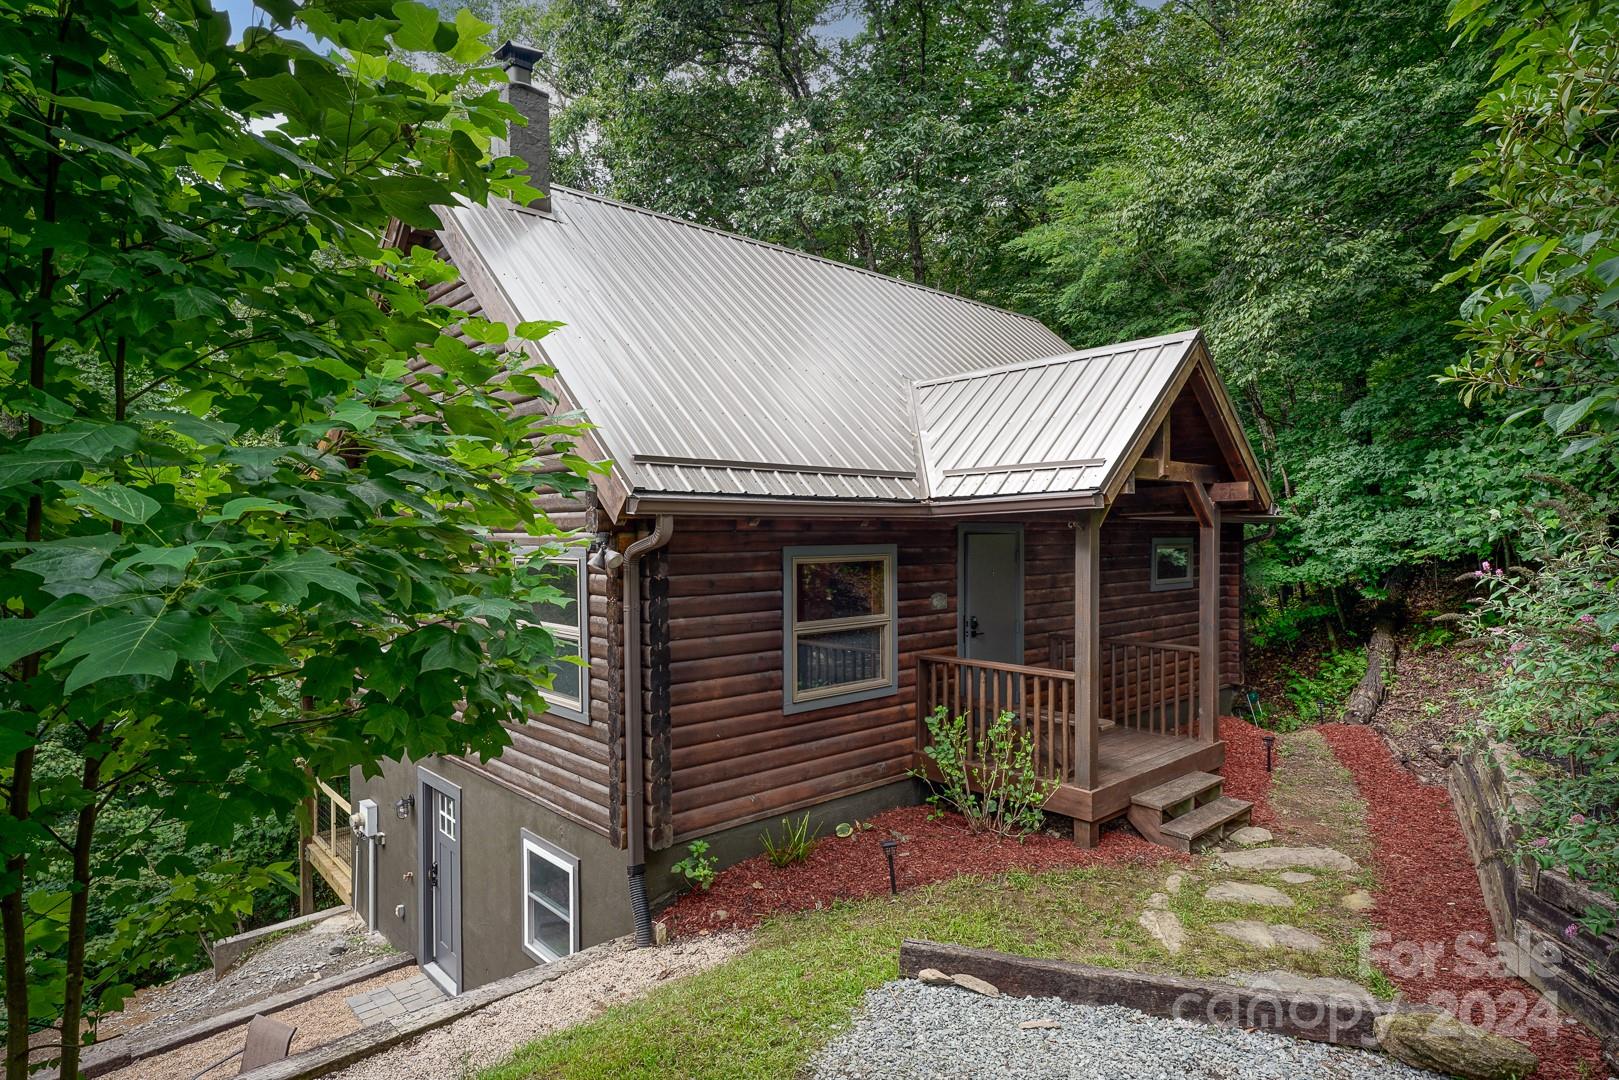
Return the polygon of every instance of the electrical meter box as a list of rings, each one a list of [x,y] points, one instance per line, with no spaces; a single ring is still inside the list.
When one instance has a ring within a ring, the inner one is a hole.
[[[359,802],[357,808],[357,815],[359,819],[359,831],[362,836],[373,837],[380,833],[378,805],[374,800],[366,799]]]

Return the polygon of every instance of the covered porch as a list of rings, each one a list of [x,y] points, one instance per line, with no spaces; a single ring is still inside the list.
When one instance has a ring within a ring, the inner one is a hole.
[[[966,720],[972,746],[1003,711],[1014,714],[1018,731],[1030,742],[1040,778],[1057,783],[1045,809],[1073,820],[1076,842],[1088,846],[1098,842],[1101,824],[1130,810],[1133,797],[1188,774],[1213,772],[1224,763],[1225,748],[1218,735],[1218,707],[1221,682],[1222,520],[1220,504],[1202,481],[1154,483],[1137,498],[1126,496],[1120,506],[1165,507],[1165,497],[1183,497],[1195,515],[1195,644],[1162,639],[1192,629],[1177,619],[1175,627],[1111,637],[1103,632],[1103,510],[1085,511],[1073,525],[1073,585],[1058,594],[1072,603],[1072,631],[1047,633],[1044,647],[1027,650],[1046,657],[1045,666],[967,656],[980,632],[970,586],[963,580],[960,600],[964,633],[956,648],[924,651],[915,654],[916,766],[936,777],[936,767],[923,751],[929,741],[926,719],[937,707]]]

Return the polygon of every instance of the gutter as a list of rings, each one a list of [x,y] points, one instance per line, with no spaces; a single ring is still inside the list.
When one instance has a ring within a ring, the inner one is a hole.
[[[626,773],[626,800],[628,819],[628,858],[627,871],[637,947],[654,945],[645,880],[645,797],[644,720],[641,689],[641,587],[639,567],[642,556],[667,545],[674,532],[674,518],[666,513],[656,516],[653,531],[630,544],[623,552],[623,631]]]

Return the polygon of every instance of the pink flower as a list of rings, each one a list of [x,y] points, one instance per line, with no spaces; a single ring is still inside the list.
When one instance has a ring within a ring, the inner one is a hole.
[[[1548,837],[1543,836],[1535,838],[1532,842],[1532,846],[1536,848],[1543,848],[1549,845],[1550,841]]]
[[[1588,613],[1579,616],[1579,622],[1587,624],[1595,624],[1595,617]]]
[[[1509,651],[1514,654],[1524,651],[1527,647],[1527,643],[1523,641],[1517,641],[1512,644]]]
[[[1567,940],[1571,941],[1578,937],[1579,929],[1577,924],[1571,923],[1563,930],[1563,935]]]
[[[1490,572],[1492,568],[1490,562],[1486,560],[1481,563],[1482,570],[1486,573]]]
[[[1576,813],[1569,818],[1569,824],[1576,826],[1582,825],[1586,823],[1586,818],[1584,814]]]
[[[1497,568],[1494,573],[1497,578],[1504,578],[1505,574],[1503,569]]]

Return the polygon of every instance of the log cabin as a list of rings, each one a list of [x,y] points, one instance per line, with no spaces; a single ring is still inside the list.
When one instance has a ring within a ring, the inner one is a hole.
[[[1078,352],[1036,320],[932,289],[549,183],[547,96],[531,82],[533,51],[507,45],[508,98],[530,121],[510,137],[546,197],[535,204],[445,207],[438,231],[395,230],[395,244],[428,247],[460,270],[432,299],[496,321],[558,320],[565,324],[532,350],[558,372],[554,393],[595,425],[580,451],[612,464],[585,496],[548,498],[544,508],[574,536],[568,555],[545,563],[567,598],[534,616],[578,652],[547,691],[548,711],[515,728],[499,758],[386,761],[379,776],[350,778],[357,813],[354,905],[452,994],[631,931],[650,942],[649,912],[676,888],[671,866],[700,838],[723,865],[757,852],[762,828],[807,811],[822,830],[921,798],[928,715],[940,707],[978,730],[1009,710],[1054,789],[1045,810],[1088,846],[1113,818],[1182,849],[1246,819],[1246,804],[1220,796],[1217,716],[1242,674],[1243,527],[1274,512],[1265,479],[1198,330]]]

